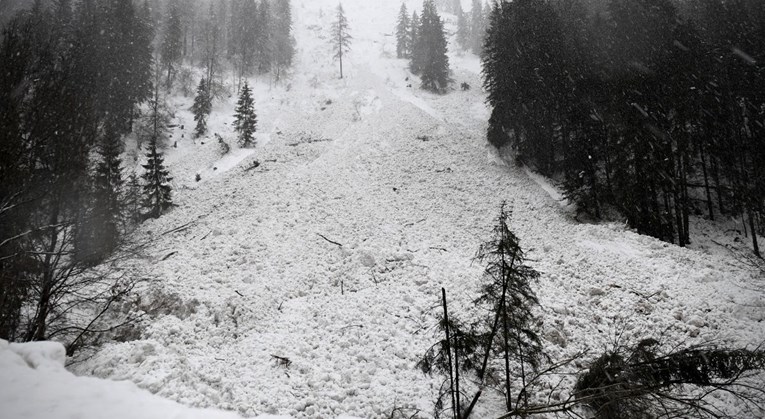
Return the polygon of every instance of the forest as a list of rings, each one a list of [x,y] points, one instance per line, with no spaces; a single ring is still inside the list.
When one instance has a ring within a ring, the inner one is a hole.
[[[745,218],[755,255],[760,256],[757,234],[763,234],[765,187],[765,70],[765,4],[755,0],[712,0],[677,2],[666,0],[611,0],[588,7],[579,0],[546,1],[521,0],[496,3],[491,12],[483,50],[484,84],[493,109],[487,134],[490,142],[496,146],[511,145],[517,150],[517,159],[558,180],[569,199],[576,203],[580,211],[597,219],[608,218],[615,209],[636,231],[682,246],[690,243],[689,216],[696,215],[712,220],[723,215]]]
[[[172,112],[166,101],[172,89],[191,90],[192,74],[186,63],[204,70],[197,92],[194,109],[197,135],[204,134],[212,100],[226,95],[224,63],[241,78],[254,74],[267,75],[278,81],[291,66],[294,53],[290,0],[252,2],[248,1],[182,3],[177,0],[139,4],[129,0],[77,1],[62,0],[50,3],[39,1],[20,11],[3,26],[0,47],[0,189],[0,338],[23,341],[53,339],[67,341],[69,355],[107,331],[98,322],[112,304],[132,291],[136,279],[116,280],[103,273],[93,273],[92,267],[111,260],[128,257],[135,248],[114,252],[143,219],[160,217],[173,206],[171,176],[164,163],[163,150],[169,146]],[[257,123],[248,86],[240,89],[242,104],[236,115],[240,144],[249,145]],[[134,141],[146,153],[143,171],[126,171],[122,160],[127,140]],[[95,319],[73,321],[81,309],[97,306]]]

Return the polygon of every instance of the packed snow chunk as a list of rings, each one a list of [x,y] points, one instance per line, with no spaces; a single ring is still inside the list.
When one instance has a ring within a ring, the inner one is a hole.
[[[55,342],[31,342],[22,344],[14,343],[7,345],[8,349],[14,353],[20,356],[29,367],[35,369],[54,369],[52,370],[64,369],[66,354],[65,348],[62,344]],[[7,346],[0,344],[0,348]]]
[[[0,368],[3,372],[0,382],[0,405],[2,409],[2,417],[34,419],[62,418],[99,419],[107,416],[114,419],[236,419],[241,417],[235,413],[206,409],[192,409],[142,390],[130,382],[119,382],[87,377],[77,377],[64,369],[65,353],[64,345],[54,342],[11,343],[0,340]]]

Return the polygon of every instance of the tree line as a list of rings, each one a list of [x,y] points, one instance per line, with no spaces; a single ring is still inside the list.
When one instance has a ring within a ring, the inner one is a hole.
[[[721,215],[745,218],[755,253],[760,254],[755,232],[763,233],[765,182],[765,84],[763,69],[765,57],[765,3],[754,0],[703,0],[699,1],[641,0],[609,0],[588,8],[581,0],[520,0],[496,2],[491,10],[483,49],[484,83],[492,110],[487,136],[494,146],[513,145],[520,160],[536,167],[542,173],[560,180],[567,197],[578,205],[579,210],[599,218],[614,208],[639,232],[684,246],[690,242],[689,217],[694,214],[713,219]]]
[[[171,112],[165,102],[166,95],[179,85],[176,76],[183,63],[200,65],[206,70],[201,85],[207,98],[202,105],[209,115],[216,75],[222,74],[225,57],[216,48],[224,46],[223,27],[213,23],[214,14],[203,29],[187,27],[177,0],[171,0],[163,6],[144,2],[138,5],[131,0],[60,0],[53,2],[36,1],[32,7],[19,12],[4,25],[0,34],[0,245],[0,338],[12,341],[55,339],[65,341],[71,355],[93,331],[95,322],[80,324],[73,319],[94,308],[102,317],[108,306],[128,292],[136,282],[116,280],[102,293],[103,275],[97,280],[84,280],[97,265],[113,257],[135,225],[147,219],[159,217],[172,207],[172,178],[164,162],[163,151],[171,130]],[[291,29],[268,43],[270,70],[277,79],[291,63],[294,51],[289,0],[276,0],[273,7],[272,23],[281,19],[281,27]],[[241,146],[252,145],[257,124],[251,90],[246,82],[241,89],[234,126]],[[135,138],[146,154],[138,171],[126,170],[122,160],[126,138]],[[232,53],[231,67],[241,74],[242,68],[238,50]],[[191,33],[205,34],[205,41],[190,48]],[[251,71],[257,72],[259,61],[252,61]],[[261,0],[256,9],[267,8]],[[243,23],[237,29],[248,30]]]

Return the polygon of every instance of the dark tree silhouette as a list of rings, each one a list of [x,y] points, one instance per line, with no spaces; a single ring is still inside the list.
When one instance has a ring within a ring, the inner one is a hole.
[[[254,101],[252,96],[252,92],[246,80],[240,92],[236,109],[234,126],[235,130],[238,134],[238,141],[240,146],[247,147],[251,146],[254,140],[254,134],[257,128],[257,119],[254,107]]]

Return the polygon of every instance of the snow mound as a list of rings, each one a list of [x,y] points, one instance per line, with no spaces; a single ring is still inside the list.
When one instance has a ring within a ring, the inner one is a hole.
[[[61,344],[54,342],[38,342],[18,344],[0,340],[0,369],[3,373],[0,379],[0,404],[3,418],[24,418],[28,419],[61,418],[100,419],[106,417],[117,419],[234,419],[242,417],[233,413],[209,409],[193,409],[154,395],[127,381],[118,382],[87,377],[78,377],[65,370],[65,349]],[[289,419],[283,416],[262,416],[258,419]]]

